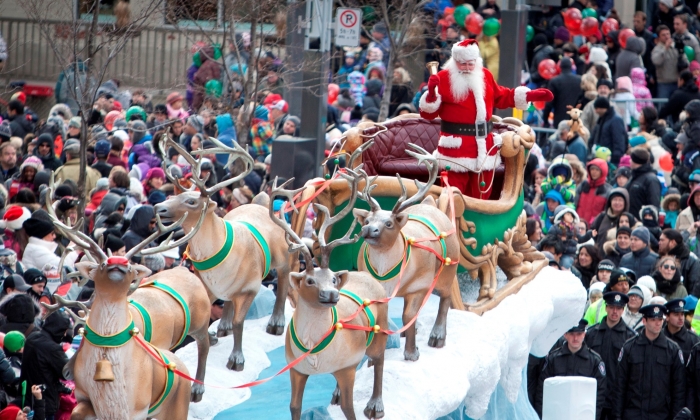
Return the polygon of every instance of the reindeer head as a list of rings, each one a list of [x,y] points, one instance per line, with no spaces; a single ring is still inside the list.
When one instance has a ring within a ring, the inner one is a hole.
[[[289,281],[297,302],[302,302],[314,308],[326,308],[334,306],[339,301],[339,291],[348,280],[348,270],[335,272],[329,269],[330,256],[333,249],[339,245],[355,243],[359,239],[357,235],[350,237],[356,225],[355,219],[343,237],[326,243],[327,229],[348,215],[355,204],[357,193],[357,186],[360,176],[355,172],[347,168],[342,172],[338,172],[342,177],[350,182],[352,193],[349,201],[343,210],[331,217],[329,211],[325,206],[314,204],[317,213],[324,218],[318,233],[321,260],[318,268],[313,266],[313,258],[309,250],[290,226],[276,215],[270,205],[270,218],[286,232],[285,238],[289,246],[289,252],[301,251],[306,264],[306,271],[297,273],[291,273]],[[283,189],[294,180],[292,178],[278,188],[276,179],[272,190],[271,199],[280,195],[287,197],[294,211],[299,212],[294,203],[294,198],[302,189],[291,191]]]
[[[571,118],[571,119],[575,121],[579,119],[583,111],[580,108],[580,104],[576,106],[578,107],[572,107],[570,104],[566,107],[570,110],[566,112]]]
[[[199,155],[200,159],[193,158],[184,148],[164,134],[160,144],[161,150],[166,150],[168,146],[175,148],[182,157],[192,166],[192,186],[186,188],[180,181],[171,177],[168,170],[164,167],[164,171],[172,183],[184,190],[181,194],[169,197],[169,199],[156,205],[154,209],[157,215],[164,221],[175,221],[187,214],[185,221],[186,226],[193,226],[199,224],[198,217],[203,220],[207,213],[213,212],[217,206],[210,197],[222,189],[243,179],[253,169],[253,160],[247,152],[237,144],[232,148],[222,143],[216,138],[209,138],[217,147],[213,149],[199,150],[193,151],[191,155]],[[208,189],[205,184],[208,178],[201,178],[201,155],[214,153],[226,153],[230,155],[227,167],[231,165],[236,159],[242,159],[245,164],[245,170],[240,174],[227,180],[218,183]]]
[[[407,200],[407,192],[402,180],[397,173],[397,178],[402,190],[401,196],[391,211],[382,210],[378,203],[371,195],[372,190],[376,187],[375,181],[377,177],[371,180],[363,170],[358,170],[365,180],[364,192],[357,195],[370,205],[370,210],[354,209],[353,214],[362,227],[360,235],[370,246],[382,248],[388,247],[394,244],[402,229],[408,220],[408,216],[404,211],[409,207],[422,201],[437,178],[438,172],[437,159],[422,148],[413,144],[408,145],[420,153],[408,150],[405,152],[416,158],[428,168],[430,176],[428,182],[422,185],[416,180],[417,193]]]

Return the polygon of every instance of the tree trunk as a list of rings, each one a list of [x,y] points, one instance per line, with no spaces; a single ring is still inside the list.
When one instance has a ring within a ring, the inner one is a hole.
[[[393,51],[390,51],[390,58],[386,72],[386,82],[384,92],[381,103],[378,121],[381,122],[385,121],[388,117],[391,98],[391,91],[393,84],[393,74],[394,68]]]

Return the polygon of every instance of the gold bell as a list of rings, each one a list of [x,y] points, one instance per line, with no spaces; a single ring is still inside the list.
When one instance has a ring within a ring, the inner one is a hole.
[[[373,328],[374,333],[379,333],[381,329],[380,325],[376,324],[375,324]]]
[[[93,380],[99,382],[111,382],[115,379],[113,374],[112,365],[110,361],[106,359],[100,359],[96,364],[96,368]]]
[[[340,322],[339,322],[335,324],[335,329],[338,331],[343,329],[343,324]]]
[[[368,307],[366,306],[370,306],[372,302],[371,301],[370,299],[364,299],[363,302],[363,306]]]

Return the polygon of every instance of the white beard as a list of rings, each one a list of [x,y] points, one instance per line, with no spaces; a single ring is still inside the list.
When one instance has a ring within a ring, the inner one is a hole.
[[[476,121],[484,121],[486,118],[486,109],[484,99],[484,86],[483,61],[480,57],[476,61],[476,65],[474,70],[468,73],[459,70],[454,60],[451,58],[444,64],[443,69],[448,70],[450,79],[451,94],[456,102],[461,102],[467,98],[469,91],[473,92],[477,110]]]

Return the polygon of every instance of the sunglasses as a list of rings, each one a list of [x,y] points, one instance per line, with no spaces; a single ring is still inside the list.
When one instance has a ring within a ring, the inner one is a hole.
[[[665,264],[661,267],[664,269],[674,271],[676,270],[676,266],[675,265],[671,265]]]

